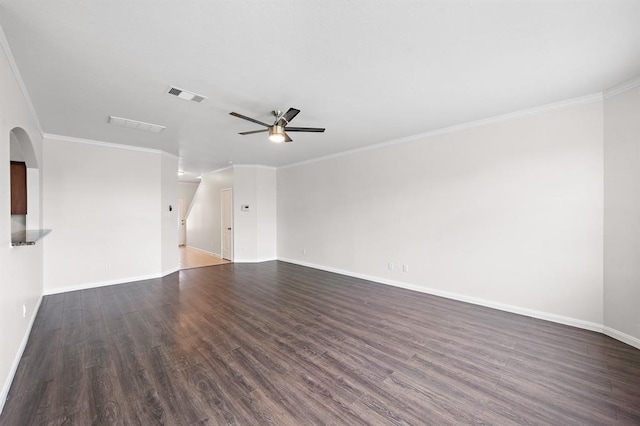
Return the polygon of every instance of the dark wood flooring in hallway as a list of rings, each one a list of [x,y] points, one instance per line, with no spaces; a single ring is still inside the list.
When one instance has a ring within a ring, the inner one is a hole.
[[[159,279],[48,296],[44,298],[0,420],[0,425],[87,424],[192,424],[295,425],[328,424],[344,425],[425,424],[542,424],[547,425],[640,424],[640,350],[596,333],[281,262],[233,264],[187,270]]]

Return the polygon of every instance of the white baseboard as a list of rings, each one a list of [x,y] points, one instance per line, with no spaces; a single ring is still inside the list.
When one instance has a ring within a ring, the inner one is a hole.
[[[604,329],[604,334],[615,339],[634,347],[640,349],[640,339],[621,332],[609,327],[605,326]]]
[[[440,290],[401,282],[329,267],[287,258],[279,258],[280,261],[291,263],[362,279],[378,283],[429,294],[446,298],[456,300],[518,314],[562,324],[597,332],[603,333],[604,329],[602,324],[582,320],[569,317],[516,306],[483,299]]]
[[[418,286],[401,282],[339,269],[288,258],[279,258],[278,260],[299,265],[362,279],[378,283],[425,293],[487,307],[566,325],[601,333],[638,349],[640,349],[640,339],[599,323],[591,322],[570,317],[550,313],[506,304],[426,287]]]
[[[232,262],[237,263],[258,263],[278,260],[279,259],[274,257],[271,257],[267,258],[234,258]]]
[[[171,268],[162,272],[161,276],[163,277],[179,271],[180,271],[180,267],[178,266]]]
[[[98,282],[86,283],[61,288],[51,289],[44,289],[44,295],[50,295],[67,292],[81,290],[113,285],[125,284],[140,281],[160,278],[179,270],[179,266],[159,274],[155,274],[140,276],[129,277],[118,279]]]
[[[187,245],[186,247],[200,251],[218,257],[222,258],[221,254],[210,251],[193,246],[191,246]]]
[[[21,343],[16,354],[0,394],[0,414],[2,413],[7,397],[20,361],[27,344],[31,331],[33,325],[43,298],[42,294],[38,299],[38,300],[32,314]]]

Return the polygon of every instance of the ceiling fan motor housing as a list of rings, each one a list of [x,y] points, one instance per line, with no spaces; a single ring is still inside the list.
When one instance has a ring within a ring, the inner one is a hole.
[[[269,130],[269,139],[273,141],[274,142],[283,142],[285,139],[285,131],[284,126],[283,126],[276,124],[272,125],[274,126],[269,127],[268,132]]]

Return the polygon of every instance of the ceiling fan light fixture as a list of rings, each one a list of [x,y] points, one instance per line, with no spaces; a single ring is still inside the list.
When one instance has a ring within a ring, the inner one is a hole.
[[[285,141],[284,130],[283,126],[275,125],[269,128],[269,140],[275,143],[281,143]]]
[[[288,131],[295,132],[316,132],[320,133],[325,131],[325,128],[305,127],[288,127],[291,121],[296,117],[300,110],[293,108],[289,108],[286,113],[282,114],[280,110],[271,111],[275,117],[275,122],[271,125],[247,116],[234,112],[230,112],[230,115],[258,124],[264,127],[265,129],[242,132],[238,133],[241,135],[248,135],[258,133],[268,132],[270,141],[275,143],[292,142],[292,140],[287,133]]]

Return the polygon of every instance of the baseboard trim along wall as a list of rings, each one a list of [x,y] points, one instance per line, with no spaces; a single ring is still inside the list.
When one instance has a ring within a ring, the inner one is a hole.
[[[501,303],[444,291],[426,287],[418,286],[401,282],[348,271],[287,258],[277,258],[281,261],[326,271],[383,284],[451,299],[522,315],[601,333],[637,348],[640,349],[640,340],[634,337],[597,323],[577,319],[559,315]]]
[[[640,349],[640,339],[634,337],[609,327],[605,326],[604,327],[603,333],[612,338],[620,341],[636,348]]]
[[[162,272],[161,275],[161,277],[163,277],[179,271],[180,271],[180,267],[178,266],[171,268]]]
[[[125,284],[145,280],[161,278],[172,273],[174,273],[180,270],[180,268],[176,267],[158,274],[147,275],[143,276],[130,277],[126,278],[97,282],[81,284],[62,288],[52,289],[44,289],[44,295],[50,295],[74,291],[95,288],[113,285]]]
[[[24,335],[20,346],[17,351],[6,380],[3,386],[2,391],[0,394],[0,413],[2,413],[6,400],[16,372],[30,336],[31,330],[37,316],[43,298],[42,294],[38,299],[38,300],[32,314]]]
[[[273,258],[269,257],[271,258],[234,258],[233,263],[258,263],[271,261],[282,260],[274,257]],[[294,262],[289,262],[292,263]]]
[[[222,256],[221,254],[210,251],[200,248],[193,246],[188,245],[184,247],[186,247],[200,251],[208,254],[216,256],[222,258]]]

